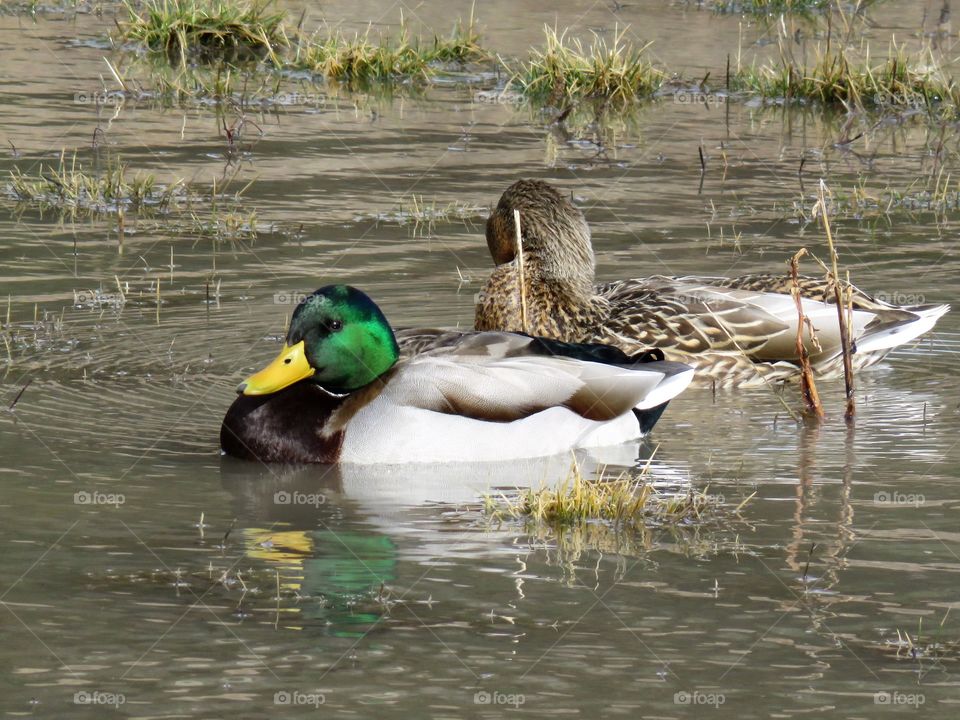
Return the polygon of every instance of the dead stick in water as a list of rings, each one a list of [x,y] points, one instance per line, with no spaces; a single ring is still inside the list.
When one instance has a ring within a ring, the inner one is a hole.
[[[806,248],[801,248],[790,260],[792,281],[791,294],[796,304],[798,315],[798,326],[796,338],[796,351],[800,361],[801,373],[801,386],[804,403],[808,412],[814,413],[818,419],[824,419],[824,411],[816,387],[809,358],[809,354],[803,341],[803,328],[810,323],[804,314],[799,285],[799,273],[798,268],[800,258],[807,253]],[[813,338],[812,327],[810,333]]]
[[[851,345],[848,321],[847,302],[847,295],[852,306],[852,291],[842,288],[838,268],[838,257],[833,240],[825,200],[825,184],[821,178],[819,185],[819,194],[818,203],[822,218],[831,259],[830,279],[833,290],[838,317],[845,385],[846,401],[845,417],[849,422],[855,415],[855,403]]]
[[[520,222],[520,215],[519,210],[514,209],[514,217],[516,233],[516,250],[518,261],[518,277],[520,294],[521,312],[521,331],[527,334],[527,312],[525,290],[525,280],[522,236]]]
[[[12,412],[26,390],[32,382],[32,378],[30,378],[23,387],[17,394],[7,409]]]

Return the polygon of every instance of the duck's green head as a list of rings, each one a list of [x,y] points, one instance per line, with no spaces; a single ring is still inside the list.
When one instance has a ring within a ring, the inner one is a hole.
[[[346,285],[332,285],[321,288],[303,300],[294,311],[284,346],[279,356],[264,369],[250,377],[238,386],[238,392],[247,395],[262,395],[272,393],[307,378],[334,393],[347,393],[367,385],[386,372],[395,364],[399,356],[399,349],[393,331],[379,307],[362,291]]]

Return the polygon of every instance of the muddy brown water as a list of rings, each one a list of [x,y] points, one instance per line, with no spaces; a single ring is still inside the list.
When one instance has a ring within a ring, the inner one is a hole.
[[[845,210],[835,220],[843,261],[857,283],[894,299],[954,302],[960,289],[956,211],[938,215],[922,208],[922,191],[957,174],[955,127],[857,118],[866,135],[849,147],[836,147],[845,119],[819,110],[663,100],[642,106],[601,153],[583,125],[566,138],[530,111],[474,99],[476,90],[455,85],[388,99],[315,89],[323,98],[248,116],[248,124],[237,184],[256,179],[243,204],[258,211],[259,236],[219,239],[166,233],[163,221],[130,220],[120,254],[115,219],[61,219],[56,212],[5,205],[0,214],[0,307],[9,295],[10,318],[0,391],[5,408],[29,381],[13,412],[0,412],[2,662],[0,707],[7,717],[499,717],[509,712],[548,717],[873,717],[912,713],[955,718],[958,704],[960,529],[957,524],[960,414],[960,313],[948,314],[933,333],[858,379],[859,414],[852,430],[842,423],[839,383],[821,386],[830,417],[819,429],[797,426],[771,391],[689,392],[673,402],[650,440],[599,459],[630,466],[656,449],[653,476],[668,491],[707,487],[730,506],[752,495],[740,524],[652,532],[648,537],[552,536],[479,521],[476,499],[491,487],[559,481],[568,469],[567,459],[502,467],[357,470],[263,468],[218,457],[218,424],[238,381],[274,355],[295,295],[336,280],[367,289],[396,325],[470,326],[474,295],[490,267],[480,230],[485,211],[521,175],[547,178],[574,196],[593,227],[600,279],[657,273],[718,275],[776,269],[803,243],[825,254],[820,230],[799,220],[798,204],[809,214],[818,177],[847,197],[857,185],[913,193],[916,208]],[[143,102],[98,109],[75,99],[109,73],[95,44],[112,26],[106,15],[0,16],[0,144],[13,148],[0,159],[0,175],[54,161],[63,147],[94,169],[119,154],[131,168],[208,184],[225,172],[226,144],[212,108],[162,109]],[[728,52],[763,52],[771,30],[683,3],[631,3],[477,3],[488,45],[510,56],[539,41],[543,23],[607,34],[628,23],[664,63],[688,76],[721,75]],[[467,3],[325,3],[322,17],[346,27],[395,29],[400,15],[445,32]],[[916,43],[940,5],[890,2],[873,10],[867,37],[884,48],[891,35]],[[403,215],[415,194],[440,207],[460,202],[469,217],[417,227]],[[699,145],[709,164],[700,190]],[[128,301],[114,304],[118,278]]]

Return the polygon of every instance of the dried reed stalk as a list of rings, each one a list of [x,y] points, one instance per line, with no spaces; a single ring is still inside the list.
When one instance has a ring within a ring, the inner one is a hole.
[[[807,248],[801,248],[790,260],[792,285],[791,294],[796,304],[798,315],[798,326],[796,338],[796,350],[800,361],[801,373],[801,389],[806,410],[815,414],[818,419],[823,419],[825,415],[814,380],[809,354],[803,341],[803,332],[804,326],[809,326],[811,338],[813,338],[813,331],[808,318],[804,315],[799,285],[799,259],[807,253]]]
[[[521,231],[519,210],[514,209],[514,216],[516,236],[516,251],[518,266],[518,277],[520,294],[521,312],[521,331],[527,334],[527,310],[525,288],[525,278],[522,235]]]
[[[848,276],[845,288],[841,286],[838,268],[838,255],[835,249],[825,201],[825,183],[821,180],[819,186],[819,204],[831,259],[830,282],[832,286],[838,317],[844,373],[846,402],[845,419],[849,422],[855,415],[854,379],[852,361],[852,347],[849,329],[852,318],[852,291]]]

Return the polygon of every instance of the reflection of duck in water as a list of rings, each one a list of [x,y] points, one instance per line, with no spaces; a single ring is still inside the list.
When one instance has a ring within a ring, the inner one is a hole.
[[[289,628],[298,628],[323,620],[329,627],[331,634],[338,636],[362,636],[381,618],[381,606],[377,598],[380,588],[395,581],[397,560],[395,543],[385,535],[330,530],[273,530],[249,526],[241,531],[248,558],[264,561],[274,566],[279,574],[282,589],[302,599],[280,608],[280,623]]]
[[[647,353],[631,356],[607,346],[569,344],[510,333],[434,333],[431,347],[402,362],[397,338],[380,310],[363,292],[347,286],[327,286],[310,295],[295,309],[282,353],[272,364],[240,385],[241,394],[227,412],[221,431],[221,446],[227,455],[267,462],[384,463],[486,461],[554,455],[577,448],[619,444],[639,437],[656,423],[667,402],[688,385],[693,372],[682,364],[659,361]]]
[[[486,237],[496,268],[482,291],[476,311],[475,329],[517,331],[523,327],[535,334],[564,341],[612,344],[628,354],[653,347],[662,349],[667,358],[695,366],[701,383],[733,386],[798,376],[796,340],[798,317],[787,273],[750,275],[734,278],[653,276],[595,285],[595,263],[589,228],[582,213],[550,185],[538,180],[521,180],[508,187],[487,222]],[[892,349],[930,331],[949,305],[894,306],[853,288],[853,325],[856,368],[876,364]],[[832,288],[823,279],[801,278],[800,287],[805,313],[817,329],[818,347],[808,347],[815,371],[828,376],[841,371],[839,326]],[[518,263],[514,210],[519,211],[523,264]],[[521,319],[521,283],[524,289],[525,324]]]
[[[259,566],[269,565],[260,589],[273,587],[273,568],[278,569],[283,589],[279,623],[284,627],[296,628],[324,623],[332,634],[350,636],[368,630],[387,610],[380,592],[414,603],[425,600],[426,586],[410,588],[437,560],[458,557],[484,557],[502,552],[505,543],[511,544],[520,532],[514,526],[453,525],[441,511],[471,505],[479,509],[481,497],[508,487],[537,487],[564,482],[571,470],[572,458],[568,455],[498,463],[372,466],[352,464],[330,466],[270,467],[223,458],[221,464],[222,484],[233,498],[234,511],[244,528],[235,532],[243,538],[247,556]],[[610,463],[633,466],[637,461],[637,447],[621,447],[577,452],[577,463],[584,476],[591,476]],[[680,479],[675,475],[666,480],[674,485]],[[264,611],[270,610],[270,601],[264,601]]]

